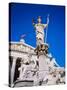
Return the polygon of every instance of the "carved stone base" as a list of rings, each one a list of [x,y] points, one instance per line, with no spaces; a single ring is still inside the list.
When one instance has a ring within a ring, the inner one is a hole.
[[[47,54],[48,52],[48,48],[49,48],[48,44],[42,44],[38,46],[37,46],[35,50],[34,50],[38,56],[38,57],[43,54]]]

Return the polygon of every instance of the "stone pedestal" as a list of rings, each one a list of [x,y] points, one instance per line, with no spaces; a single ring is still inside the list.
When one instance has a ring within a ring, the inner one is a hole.
[[[39,58],[39,81],[45,80],[44,79],[45,77],[48,72],[49,69],[47,63],[47,59],[45,55],[40,55]]]

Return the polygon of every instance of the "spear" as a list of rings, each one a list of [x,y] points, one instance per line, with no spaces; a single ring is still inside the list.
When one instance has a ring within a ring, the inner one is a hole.
[[[45,40],[45,44],[47,41],[47,35],[48,29],[49,19],[49,15],[48,13],[47,20],[47,24],[46,31]]]

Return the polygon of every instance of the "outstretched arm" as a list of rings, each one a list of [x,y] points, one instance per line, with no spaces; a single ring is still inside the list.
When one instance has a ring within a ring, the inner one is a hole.
[[[44,28],[46,28],[48,25],[49,24],[44,24]]]

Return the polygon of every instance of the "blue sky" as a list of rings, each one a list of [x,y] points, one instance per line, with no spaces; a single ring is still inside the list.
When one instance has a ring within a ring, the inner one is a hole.
[[[10,18],[10,27],[9,29],[10,33],[9,37],[10,35],[10,41],[19,41],[21,36],[21,35],[26,34],[25,38],[24,38],[27,44],[29,44],[33,46],[34,47],[36,47],[36,41],[35,30],[32,24],[32,19],[33,17],[36,23],[38,21],[36,21],[39,15],[40,16],[42,17],[42,23],[46,23],[47,16],[49,13],[50,17],[48,29],[47,43],[49,44],[50,48],[49,47],[49,52],[51,52],[54,58],[56,58],[57,63],[61,66],[65,67],[65,7],[63,6],[46,5],[27,4],[17,3],[13,3],[11,4],[10,5],[10,12],[9,16],[10,14],[9,20]]]

